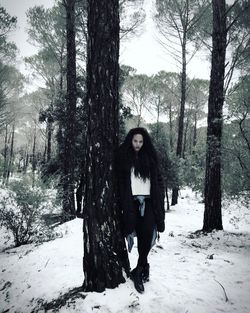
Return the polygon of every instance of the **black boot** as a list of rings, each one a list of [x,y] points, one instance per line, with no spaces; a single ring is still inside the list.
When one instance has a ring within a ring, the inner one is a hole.
[[[135,288],[139,293],[143,293],[144,292],[144,288],[142,279],[142,275],[143,267],[139,266],[136,267],[136,268],[131,271],[130,276],[134,283]]]
[[[150,267],[148,262],[143,268],[142,275],[142,280],[144,283],[149,281],[149,271]]]

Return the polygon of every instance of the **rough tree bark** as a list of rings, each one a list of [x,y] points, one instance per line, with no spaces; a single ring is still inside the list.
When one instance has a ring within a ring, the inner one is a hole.
[[[225,0],[212,0],[213,11],[212,60],[210,83],[209,90],[207,128],[207,140],[206,163],[205,188],[205,207],[204,216],[203,231],[211,231],[215,229],[219,230],[223,229],[222,223],[221,204],[221,142],[223,121],[222,116],[224,97],[224,83],[226,44],[227,31],[226,30],[226,17]]]
[[[87,148],[85,167],[83,209],[84,253],[83,263],[84,275],[83,290],[101,292],[108,288],[114,288],[125,281],[121,271],[123,267],[128,274],[129,268],[129,262],[124,239],[121,233],[117,197],[117,185],[114,173],[114,150],[118,147],[119,115],[118,95],[119,57],[119,0],[111,0],[101,1],[97,0],[88,0],[88,7],[87,84],[86,104],[88,111],[88,127],[86,139]]]
[[[75,135],[76,111],[76,58],[75,35],[75,0],[64,0],[64,3],[66,11],[66,19],[67,41],[67,86],[66,103],[64,132],[63,151],[63,171],[62,175],[63,199],[63,210],[66,215],[65,218],[67,219],[75,216],[74,186],[75,153],[75,141],[76,133]]]

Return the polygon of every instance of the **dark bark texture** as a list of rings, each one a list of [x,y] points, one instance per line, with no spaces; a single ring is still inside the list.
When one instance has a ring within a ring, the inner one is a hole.
[[[84,256],[83,260],[84,278],[83,290],[101,292],[108,288],[114,288],[125,281],[122,272],[122,266],[128,274],[129,268],[128,257],[124,239],[121,232],[121,226],[117,200],[117,185],[114,173],[114,152],[118,145],[119,118],[118,89],[119,66],[118,62],[119,54],[119,0],[113,0],[101,1],[97,0],[88,0],[88,29],[87,60],[87,91],[86,102],[88,114],[88,127],[86,139],[86,155],[84,175],[83,197],[83,221],[84,243]]]
[[[75,152],[75,141],[76,133],[75,135],[76,113],[76,58],[75,35],[75,0],[65,0],[66,16],[67,44],[67,87],[65,119],[64,146],[63,144],[64,151],[63,156],[63,177],[62,181],[63,193],[63,209],[64,213],[68,216],[75,216],[74,185]]]
[[[212,61],[210,81],[209,91],[208,110],[207,142],[206,161],[205,190],[205,206],[203,230],[206,231],[211,231],[215,229],[219,230],[223,229],[222,223],[221,204],[221,142],[223,121],[222,116],[224,97],[224,80],[225,64],[226,42],[226,38],[227,34],[226,29],[226,19],[225,0],[212,0],[213,12],[213,27],[212,42],[213,46],[212,51]]]

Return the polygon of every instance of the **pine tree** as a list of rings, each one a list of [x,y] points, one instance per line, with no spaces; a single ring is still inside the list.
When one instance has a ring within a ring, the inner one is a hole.
[[[119,107],[118,102],[119,98],[118,91],[119,66],[118,62],[119,54],[119,0],[109,0],[105,1],[89,0],[88,7],[87,82],[87,89],[86,102],[88,114],[88,127],[86,139],[86,155],[84,175],[83,221],[84,243],[84,252],[83,265],[85,281],[83,285],[84,291],[96,291],[101,292],[108,288],[115,288],[125,280],[122,274],[122,266],[128,274],[129,268],[128,257],[124,239],[121,232],[119,220],[119,214],[116,196],[117,192],[114,171],[114,151],[118,145],[118,133],[119,129],[118,122]]]
[[[226,18],[225,0],[212,0],[213,12],[212,55],[212,61],[209,90],[208,111],[207,141],[206,162],[205,189],[205,206],[203,230],[208,231],[215,229],[219,230],[223,229],[222,223],[221,206],[221,143],[223,119],[222,113],[224,98],[225,59],[227,39]]]

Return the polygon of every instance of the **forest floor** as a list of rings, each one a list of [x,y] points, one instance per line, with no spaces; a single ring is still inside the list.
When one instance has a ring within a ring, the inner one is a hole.
[[[3,241],[4,235],[4,230],[0,230],[2,252],[0,252],[0,312],[20,313],[39,312],[72,312],[91,313],[95,312],[108,313],[125,313],[132,312],[155,313],[217,313],[225,312],[246,313],[250,312],[250,209],[232,201],[223,203],[223,222],[224,230],[211,233],[206,236],[197,236],[193,233],[202,227],[204,206],[200,201],[199,197],[189,189],[181,190],[181,197],[178,205],[174,206],[166,215],[166,230],[161,236],[160,240],[150,253],[149,260],[151,268],[150,281],[145,284],[145,294],[137,294],[132,282],[128,277],[125,283],[114,289],[108,289],[102,293],[93,292],[89,293],[78,292],[83,281],[82,262],[83,253],[82,230],[82,219],[76,219],[57,227],[63,236],[37,246],[33,244],[22,246],[18,248],[6,248],[9,243]],[[129,256],[132,268],[136,265],[137,257],[136,244]]]

